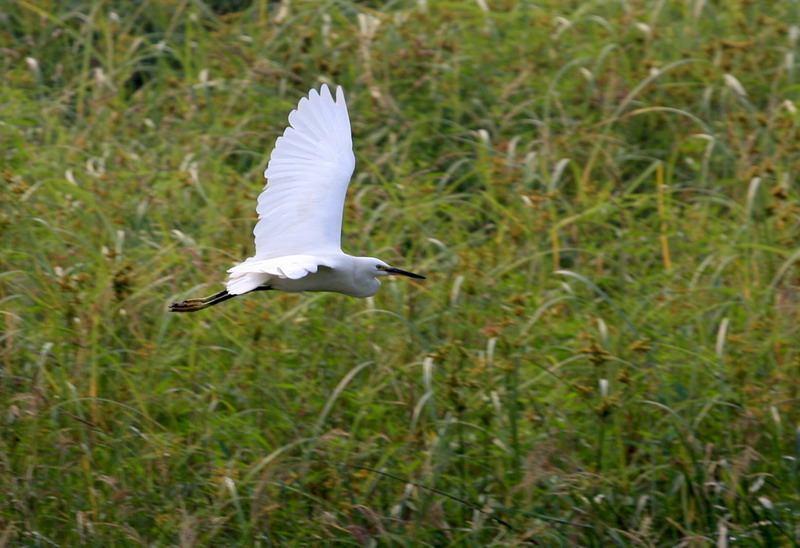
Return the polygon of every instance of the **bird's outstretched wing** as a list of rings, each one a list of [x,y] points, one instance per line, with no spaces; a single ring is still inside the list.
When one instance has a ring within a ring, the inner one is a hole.
[[[278,138],[265,172],[267,186],[258,199],[257,211],[259,220],[254,229],[256,253],[249,261],[258,261],[291,255],[313,255],[321,253],[341,252],[342,215],[347,188],[355,166],[349,117],[342,88],[337,86],[335,102],[327,85],[323,85],[320,91],[310,90],[308,97],[300,100],[297,108],[289,114],[290,127]]]

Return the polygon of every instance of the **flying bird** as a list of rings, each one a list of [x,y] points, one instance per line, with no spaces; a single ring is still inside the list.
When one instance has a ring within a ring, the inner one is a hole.
[[[355,166],[349,117],[342,87],[337,87],[335,101],[327,85],[323,85],[318,93],[314,88],[299,101],[297,108],[289,114],[289,126],[277,140],[264,175],[268,183],[258,198],[257,212],[259,219],[254,229],[255,255],[228,270],[226,289],[208,297],[191,299],[169,305],[169,310],[175,312],[194,312],[253,291],[275,290],[287,292],[320,291],[335,292],[359,298],[374,296],[381,284],[378,278],[389,275],[399,275],[420,279],[424,276],[396,268],[377,258],[351,256],[341,251],[341,233],[344,204],[347,188]]]

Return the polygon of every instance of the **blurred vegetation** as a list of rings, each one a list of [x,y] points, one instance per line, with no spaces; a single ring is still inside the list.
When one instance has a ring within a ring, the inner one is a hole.
[[[710,1],[389,1],[13,0],[0,7],[0,168],[2,175],[0,274],[0,546],[203,546],[348,545],[383,546],[797,546],[800,542],[800,345],[800,192],[796,180],[800,165],[800,22],[796,2]],[[269,152],[299,97],[324,82],[346,87],[358,164],[345,211],[345,252],[376,256],[429,277],[427,281],[393,280],[366,301],[335,295],[254,294],[193,315],[170,315],[167,303],[220,290],[226,268],[251,254],[254,208]]]

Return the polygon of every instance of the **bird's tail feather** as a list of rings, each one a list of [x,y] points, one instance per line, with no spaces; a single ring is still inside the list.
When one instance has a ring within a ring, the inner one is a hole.
[[[265,283],[265,282],[269,277],[269,275],[261,272],[247,272],[245,273],[236,273],[232,274],[226,283],[226,290],[232,295],[240,295],[254,290]]]

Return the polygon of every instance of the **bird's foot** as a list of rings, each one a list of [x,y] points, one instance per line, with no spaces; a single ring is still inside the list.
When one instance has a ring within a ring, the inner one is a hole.
[[[169,307],[170,312],[194,312],[212,306],[236,296],[230,294],[225,290],[213,295],[203,298],[188,299],[178,303],[172,303]]]
[[[178,303],[172,303],[169,307],[169,311],[174,312],[194,312],[208,307],[207,299],[203,298],[197,299],[188,299]]]

